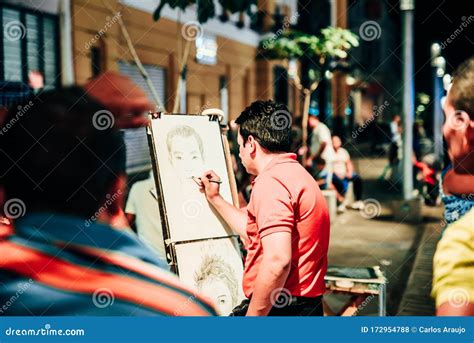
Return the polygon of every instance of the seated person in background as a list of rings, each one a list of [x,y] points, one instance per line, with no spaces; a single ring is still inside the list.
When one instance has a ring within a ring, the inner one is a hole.
[[[437,315],[456,316],[474,316],[474,310],[474,184],[474,56],[459,66],[454,75],[452,85],[448,92],[444,107],[446,119],[442,129],[448,145],[448,152],[452,165],[444,175],[442,186],[443,194],[442,198],[445,205],[445,219],[448,224],[437,246],[433,263],[433,283],[432,296],[436,299]]]
[[[333,164],[332,168],[333,172],[332,182],[340,195],[345,196],[348,190],[349,182],[353,182],[353,188],[355,201],[350,207],[354,209],[362,209],[365,204],[361,201],[362,197],[362,181],[359,175],[355,173],[349,154],[346,149],[343,149],[341,139],[337,136],[332,136],[332,144],[335,152],[333,160]],[[345,204],[343,200],[338,209],[340,211],[345,210]]]
[[[344,197],[338,190],[335,186],[333,182],[328,183],[328,174],[325,160],[321,158],[316,158],[314,161],[314,171],[313,176],[318,184],[321,190],[334,190],[336,193],[336,199],[338,203],[342,203],[344,201]]]
[[[328,172],[327,174],[326,164],[325,160],[321,158],[316,158],[314,161],[314,169],[313,176],[314,178],[317,182],[321,190],[331,189],[332,183],[328,184],[327,180]]]
[[[151,170],[148,178],[133,184],[130,190],[126,204],[125,213],[130,224],[135,226],[138,235],[142,242],[148,245],[166,265],[166,255],[160,214],[158,204],[157,192],[153,174]]]
[[[331,133],[328,127],[324,123],[320,121],[318,114],[312,109],[310,109],[308,124],[311,130],[311,137],[309,149],[309,155],[306,161],[304,161],[304,165],[310,169],[314,168],[314,160],[321,158],[326,161],[325,169],[327,170],[327,174],[328,182],[331,182],[332,174],[332,160],[334,156],[334,151],[331,142]],[[302,155],[305,151],[301,151]]]
[[[125,145],[119,129],[147,123],[142,113],[152,107],[141,90],[127,79],[113,73],[107,73],[87,85],[88,93],[83,88],[73,87],[44,92],[37,96],[27,114],[0,137],[0,150],[3,161],[12,161],[0,165],[0,185],[7,201],[4,206],[5,214],[13,219],[12,226],[0,226],[0,304],[4,304],[17,294],[19,284],[26,285],[19,301],[12,302],[8,309],[0,309],[0,315],[141,315],[212,315],[216,313],[210,304],[194,291],[182,285],[176,277],[165,270],[157,257],[133,235],[113,228],[110,224],[116,215],[120,214],[125,186]],[[7,115],[6,122],[15,117],[17,109],[13,107]],[[117,127],[104,127],[103,119]],[[184,308],[180,313],[176,312],[176,308]]]

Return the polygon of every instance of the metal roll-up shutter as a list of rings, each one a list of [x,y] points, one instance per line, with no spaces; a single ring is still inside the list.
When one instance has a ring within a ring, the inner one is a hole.
[[[27,43],[27,61],[29,70],[36,71],[41,71],[42,67],[41,68],[40,56],[39,52],[41,47],[40,46],[40,28],[38,16],[30,14],[26,14]]]
[[[45,89],[51,89],[55,88],[57,83],[60,76],[58,72],[58,64],[57,38],[56,21],[50,18],[43,18],[44,42],[43,48],[44,50],[44,77]]]
[[[24,80],[21,55],[22,57],[22,40],[25,36],[25,27],[20,21],[20,12],[15,10],[4,8],[2,12],[3,34],[3,51],[4,55],[2,59],[4,74],[4,80],[9,81],[18,81],[20,82]]]
[[[126,169],[128,174],[143,172],[151,169],[151,162],[145,128],[138,128],[123,130],[124,134],[124,138],[126,145],[126,158],[127,156]],[[153,65],[144,65],[145,70],[146,70],[162,101],[165,101],[165,87],[166,83],[165,76],[165,69],[161,67]],[[135,65],[123,61],[119,61],[119,67],[120,73],[129,77],[146,92],[150,100],[154,103],[153,99],[144,79]]]

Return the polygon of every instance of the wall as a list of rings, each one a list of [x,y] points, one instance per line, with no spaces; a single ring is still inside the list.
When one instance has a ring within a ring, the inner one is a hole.
[[[230,120],[239,115],[243,108],[260,95],[257,91],[256,47],[225,38],[217,36],[218,52],[218,63],[214,66],[199,65],[194,61],[195,46],[193,41],[188,62],[187,87],[187,98],[188,112],[195,112],[205,107],[219,107],[219,76],[226,75],[229,81],[229,108]],[[74,67],[76,82],[83,85],[92,75],[90,46],[101,46],[105,52],[103,64],[107,70],[118,70],[117,60],[133,61],[115,18],[104,6],[101,0],[72,0],[71,10],[73,33]],[[184,41],[181,37],[181,24],[163,17],[158,22],[154,22],[150,13],[109,1],[122,16],[140,59],[145,64],[154,64],[165,68],[167,72],[167,98],[163,100],[168,111],[172,109],[179,70],[179,61],[184,48]],[[93,37],[99,32],[103,32],[98,40]],[[264,91],[264,98],[273,95]]]

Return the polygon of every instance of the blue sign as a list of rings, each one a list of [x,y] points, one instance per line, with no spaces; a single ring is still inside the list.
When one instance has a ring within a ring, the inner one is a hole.
[[[239,342],[243,343],[258,342],[330,342],[368,342],[411,342],[422,343],[447,342],[452,343],[461,342],[472,343],[474,339],[474,317],[263,317],[259,318],[229,317],[199,318],[129,317],[4,317],[0,319],[0,342],[116,342],[153,342],[157,343],[172,342]]]

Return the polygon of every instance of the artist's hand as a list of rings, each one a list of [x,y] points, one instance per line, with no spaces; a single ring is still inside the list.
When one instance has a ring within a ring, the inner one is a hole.
[[[201,181],[201,185],[200,190],[205,193],[207,200],[212,203],[214,199],[220,196],[220,186],[219,182],[221,181],[220,177],[212,170],[208,170],[210,171],[207,171],[202,175],[200,179]]]
[[[102,104],[108,110],[112,113],[115,119],[115,126],[118,128],[132,128],[144,126],[148,123],[148,118],[144,115],[147,111],[154,110],[154,105],[150,102],[145,93],[142,89],[128,78],[114,72],[108,71],[89,81],[84,87],[88,94]]]

